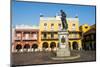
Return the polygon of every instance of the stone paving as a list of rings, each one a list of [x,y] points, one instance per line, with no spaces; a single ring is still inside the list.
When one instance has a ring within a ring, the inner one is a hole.
[[[56,60],[52,60],[51,57],[52,57],[55,55],[51,52],[30,52],[26,53],[28,52],[20,53],[12,53],[12,58],[11,56],[12,62],[12,64],[19,65],[25,65],[36,64],[34,65],[41,64],[49,64],[54,63],[52,64],[57,63],[67,63],[78,62],[82,62],[87,61],[85,62],[90,61],[96,61],[96,52],[94,51],[71,51],[72,54],[80,54],[80,58],[75,59],[71,60],[58,60],[60,61]]]

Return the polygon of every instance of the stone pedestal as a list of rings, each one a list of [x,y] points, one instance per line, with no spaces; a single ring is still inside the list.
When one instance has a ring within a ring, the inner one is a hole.
[[[68,42],[68,32],[66,31],[60,31],[58,32],[59,40],[59,47],[56,54],[57,54],[58,57],[61,57],[70,56],[70,52]]]
[[[59,57],[63,57],[70,56],[70,51],[69,51],[65,48],[59,48],[59,50],[57,50],[57,56]]]

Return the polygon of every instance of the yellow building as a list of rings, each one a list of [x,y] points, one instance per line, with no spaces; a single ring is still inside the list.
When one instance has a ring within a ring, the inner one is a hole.
[[[84,33],[88,31],[90,28],[91,27],[87,24],[84,24],[79,27],[80,31]]]
[[[55,16],[57,17],[40,17],[40,26],[39,24],[40,28],[40,37],[41,35],[40,40],[41,38],[40,47],[41,51],[42,49],[42,48],[46,50],[52,50],[50,49],[56,50],[58,46],[59,42],[58,44],[58,30],[59,32],[62,28],[62,24],[61,21],[60,16]],[[69,37],[69,45],[70,49],[81,49],[81,40],[79,28],[79,21],[78,17],[76,18],[66,18],[68,23],[68,27]]]
[[[86,33],[90,28],[90,26],[88,24],[84,24],[80,26],[79,29],[82,33],[81,34],[82,47],[83,50],[84,48],[84,42],[83,44],[84,40],[83,42],[84,38],[83,36],[85,32]]]
[[[95,50],[96,48],[96,25],[95,24],[91,26],[88,25],[88,24],[84,24],[79,27],[81,32],[82,32],[82,36],[81,34],[82,38],[82,49],[87,50]]]

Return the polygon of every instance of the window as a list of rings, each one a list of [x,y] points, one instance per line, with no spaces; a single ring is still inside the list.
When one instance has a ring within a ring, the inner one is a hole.
[[[74,34],[71,34],[71,38],[74,38]]]
[[[19,33],[17,33],[16,36],[19,40],[21,38],[21,34]]]
[[[37,39],[37,34],[35,32],[33,35],[34,40],[35,39]]]
[[[74,34],[74,38],[77,38],[77,34]]]
[[[43,35],[45,39],[47,36],[47,34],[45,33]]]
[[[54,38],[54,33],[51,33],[51,38]]]
[[[77,34],[72,34],[71,37],[73,38],[77,38]]]
[[[47,23],[44,23],[44,26],[47,26]]]
[[[75,26],[75,24],[72,25]]]
[[[54,30],[54,24],[51,24],[51,30]]]
[[[72,30],[75,31],[75,24],[72,24]]]
[[[44,23],[44,29],[47,30],[47,23]]]
[[[61,30],[62,29],[61,24],[58,24],[58,29]]]
[[[17,33],[17,37],[20,37],[22,35],[19,33]]]
[[[85,26],[86,30],[88,27],[89,26]]]
[[[28,39],[29,38],[29,34],[27,34],[29,33],[25,34],[25,39]]]

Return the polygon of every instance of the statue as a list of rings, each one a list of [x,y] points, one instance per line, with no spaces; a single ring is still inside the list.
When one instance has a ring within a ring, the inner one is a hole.
[[[68,44],[69,39],[68,38],[69,33],[68,32],[67,30],[68,26],[66,19],[66,15],[64,11],[62,10],[60,10],[61,18],[62,28],[63,26],[62,31],[59,31],[58,34],[59,39],[58,37],[59,41],[59,47],[56,53],[56,54],[60,59],[65,57],[70,56],[70,52]]]
[[[66,15],[64,11],[62,10],[60,10],[61,14],[61,18],[63,29],[63,30],[67,30],[68,26],[66,19]]]

